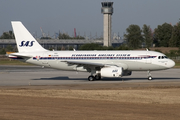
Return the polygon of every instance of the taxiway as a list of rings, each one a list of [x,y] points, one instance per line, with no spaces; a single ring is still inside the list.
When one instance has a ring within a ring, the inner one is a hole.
[[[171,69],[160,71],[152,71],[153,80],[148,82],[147,77],[147,72],[133,72],[131,76],[126,76],[122,78],[102,78],[102,80],[95,81],[91,82],[86,79],[89,75],[89,73],[85,72],[68,71],[64,71],[47,68],[42,68],[38,66],[11,66],[1,65],[0,68],[0,86],[14,86],[43,85],[57,85],[76,84],[85,84],[104,83],[120,83],[124,82],[129,83],[134,83],[157,82],[179,82],[180,84],[180,69]]]

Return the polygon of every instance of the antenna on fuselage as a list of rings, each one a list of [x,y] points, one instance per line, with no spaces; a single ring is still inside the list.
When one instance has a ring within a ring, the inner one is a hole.
[[[147,51],[149,51],[147,47],[146,50]]]

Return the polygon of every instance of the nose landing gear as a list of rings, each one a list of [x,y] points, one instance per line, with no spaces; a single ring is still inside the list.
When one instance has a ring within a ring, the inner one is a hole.
[[[150,76],[148,76],[148,80],[152,80],[152,77]]]
[[[146,71],[148,72],[148,80],[152,80],[153,79],[151,75],[150,71]]]

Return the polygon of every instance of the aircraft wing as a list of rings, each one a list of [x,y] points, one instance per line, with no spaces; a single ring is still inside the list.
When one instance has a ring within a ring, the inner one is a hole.
[[[125,70],[128,68],[126,64],[122,63],[116,64],[109,64],[103,63],[105,64],[101,63],[89,62],[75,61],[63,61],[61,62],[65,62],[70,65],[78,65],[76,66],[81,67],[82,66],[86,68],[93,67],[102,67],[100,68],[107,66],[112,66],[123,67],[124,71]]]
[[[93,66],[104,67],[105,65],[101,63],[93,63],[89,62],[75,61],[63,61],[61,62],[65,62],[69,64],[69,65],[73,65],[84,66]]]

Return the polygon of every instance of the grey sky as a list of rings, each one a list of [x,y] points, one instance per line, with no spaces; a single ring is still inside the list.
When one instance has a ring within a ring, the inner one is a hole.
[[[86,34],[88,37],[91,31],[92,36],[98,35],[99,37],[103,31],[103,14],[101,14],[101,2],[104,0],[0,0],[0,35],[5,31],[13,30],[9,21],[13,21],[17,20],[22,22],[33,35],[36,31],[39,37],[41,36],[40,26],[46,34],[49,32],[51,36],[56,32],[60,31],[68,32],[69,35],[73,35],[74,28],[76,28],[78,34],[82,35]],[[112,32],[118,33],[122,36],[126,29],[130,24],[136,24],[141,27],[145,24],[150,25],[152,29],[156,28],[157,26],[162,24],[166,22],[168,23],[172,23],[172,25],[176,24],[179,20],[180,16],[180,0],[109,0],[114,3],[114,13],[112,16]]]

